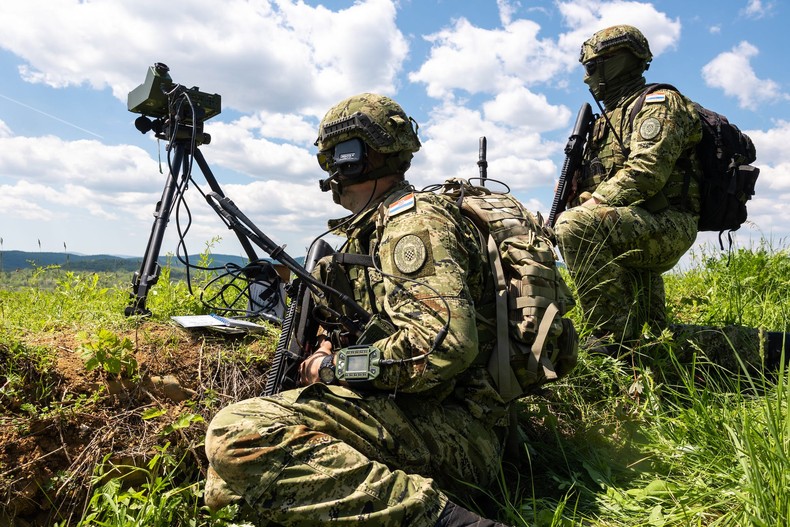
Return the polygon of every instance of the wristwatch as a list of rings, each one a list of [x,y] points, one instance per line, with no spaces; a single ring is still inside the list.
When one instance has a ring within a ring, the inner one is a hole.
[[[318,375],[321,382],[327,385],[337,383],[337,378],[335,373],[334,354],[329,354],[324,357],[321,363],[318,371]]]

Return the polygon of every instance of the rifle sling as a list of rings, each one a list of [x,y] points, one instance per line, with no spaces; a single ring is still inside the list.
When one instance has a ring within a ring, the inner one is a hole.
[[[343,265],[354,265],[366,267],[373,267],[373,257],[369,255],[342,253],[334,253],[332,257],[336,263]]]

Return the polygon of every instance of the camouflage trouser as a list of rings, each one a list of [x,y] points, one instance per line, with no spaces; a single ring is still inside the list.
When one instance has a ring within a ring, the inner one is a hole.
[[[770,332],[755,328],[737,325],[729,325],[721,327],[694,325],[674,324],[669,328],[673,335],[674,350],[681,363],[689,363],[694,358],[701,360],[700,353],[710,362],[732,373],[741,373],[745,371],[770,371],[778,367],[782,348],[785,344],[783,334]],[[772,343],[769,337],[772,333],[780,338]]]
[[[555,229],[561,253],[577,288],[585,321],[596,335],[610,334],[616,341],[627,341],[635,339],[645,322],[658,331],[666,324],[664,285],[661,274],[673,267],[696,239],[696,216],[670,210],[657,214],[650,213],[640,207],[614,207],[599,205],[592,207],[580,206],[564,211],[558,219]]]
[[[277,396],[251,399],[227,406],[214,417],[207,432],[206,449],[210,464],[216,475],[208,481],[206,495],[215,498],[228,489],[242,497],[260,517],[284,525],[317,525],[330,522],[339,525],[374,526],[433,526],[448,499],[444,491],[469,491],[467,484],[484,487],[493,481],[498,471],[503,433],[472,417],[463,406],[398,395],[396,400],[386,395],[362,396],[341,387],[315,384],[304,388],[286,391]]]

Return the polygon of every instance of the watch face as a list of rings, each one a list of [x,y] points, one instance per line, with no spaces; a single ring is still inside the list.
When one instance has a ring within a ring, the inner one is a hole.
[[[322,362],[318,372],[319,379],[326,384],[330,384],[334,382],[336,378],[335,373],[335,368],[333,362],[333,355],[328,355]]]

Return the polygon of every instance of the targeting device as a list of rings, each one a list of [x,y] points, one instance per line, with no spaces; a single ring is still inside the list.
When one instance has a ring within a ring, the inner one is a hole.
[[[163,63],[158,62],[149,68],[144,83],[129,92],[127,100],[127,107],[130,112],[136,113],[155,118],[164,118],[172,113],[176,113],[173,102],[183,97],[189,100],[194,111],[186,112],[185,117],[190,121],[197,116],[204,121],[221,113],[221,96],[217,94],[211,94],[200,91],[198,87],[187,88],[173,82],[169,73],[169,67]]]

